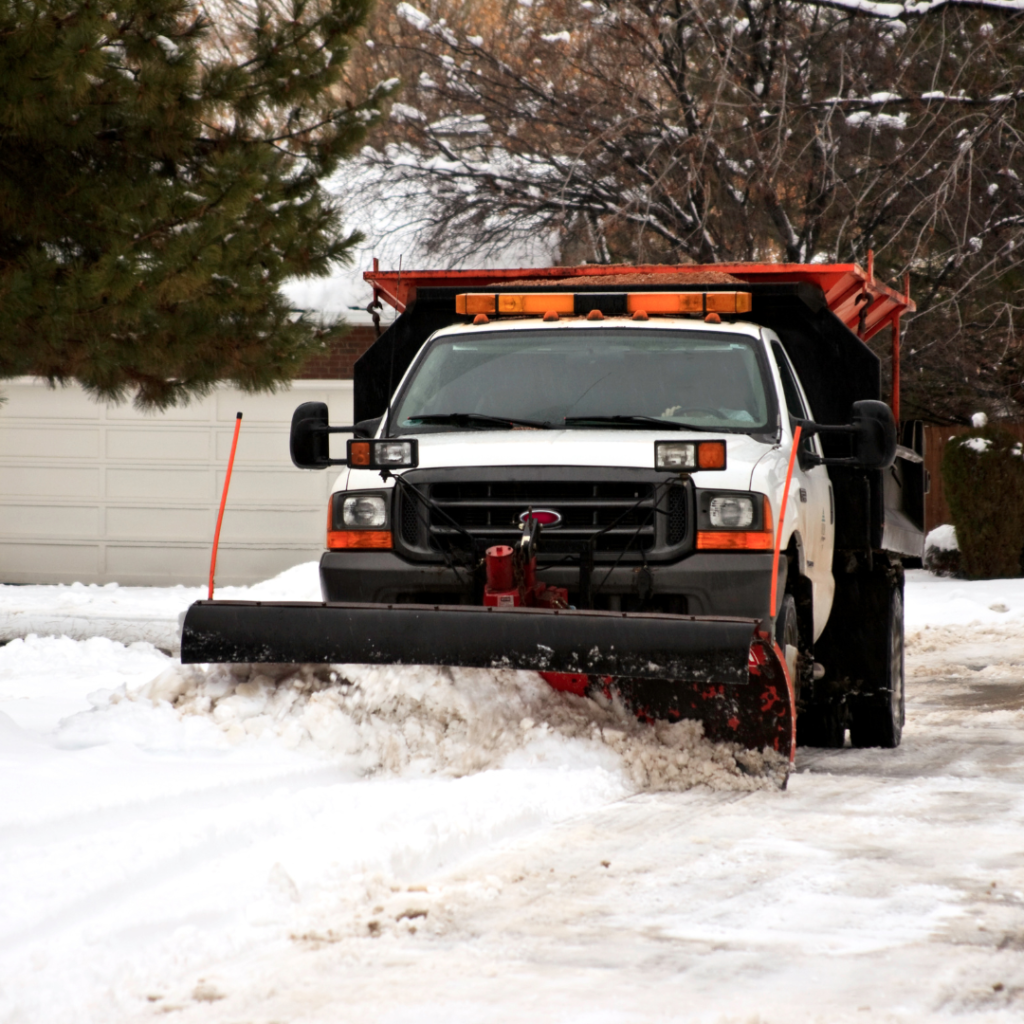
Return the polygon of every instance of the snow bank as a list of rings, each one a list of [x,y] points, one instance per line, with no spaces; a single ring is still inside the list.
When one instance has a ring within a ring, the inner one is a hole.
[[[101,637],[127,644],[143,642],[170,653],[176,653],[180,646],[180,617],[192,602],[207,597],[206,587],[122,587],[115,583],[103,585],[74,583],[69,585],[0,585],[0,642],[30,636],[63,636],[80,640]],[[269,580],[251,586],[219,587],[215,593],[216,598],[231,599],[321,601],[317,561],[296,565]]]
[[[311,561],[294,566],[272,578],[250,586],[228,587],[218,587],[214,595],[218,599],[255,600],[278,601],[285,600],[318,602],[322,600],[318,561]]]
[[[1005,626],[1024,629],[1024,578],[969,581],[936,577],[925,570],[910,570],[906,572],[907,588],[905,616],[907,634],[929,627],[938,628],[954,626]]]
[[[786,776],[785,762],[706,742],[696,722],[644,726],[618,707],[554,692],[536,673],[454,669],[345,666],[180,666],[145,642],[125,649],[116,639],[137,639],[139,622],[159,623],[166,632],[162,649],[176,650],[179,617],[192,601],[205,596],[204,588],[130,588],[74,585],[52,587],[0,587],[0,638],[43,618],[62,639],[31,636],[0,649],[0,682],[10,665],[0,707],[25,726],[51,728],[66,717],[57,734],[57,745],[70,749],[118,742],[148,750],[181,751],[216,740],[227,747],[256,743],[343,761],[360,774],[442,773],[460,776],[499,767],[511,760],[568,764],[597,757],[608,769],[623,774],[632,790],[682,790],[701,784],[716,789],[752,789],[775,786]],[[251,587],[220,587],[218,598],[320,601],[318,563],[309,561]],[[96,672],[79,670],[98,657]],[[67,637],[92,638],[80,645]]]
[[[183,1000],[168,996],[168,978],[206,972],[211,965],[255,950],[369,937],[443,935],[460,925],[444,900],[426,891],[426,881],[480,853],[566,819],[586,815],[641,790],[682,790],[698,784],[716,790],[774,790],[786,764],[706,742],[693,722],[647,727],[615,706],[556,692],[532,672],[356,667],[186,667],[147,644],[31,637],[0,647],[0,776],[15,780],[0,803],[0,1022],[68,1020],[97,1024],[207,1005],[207,989],[191,983]],[[300,569],[260,587],[267,596],[291,596],[307,577]]]
[[[80,640],[103,637],[123,643],[144,642],[167,651],[176,651],[179,646],[178,615],[193,601],[206,596],[205,588],[167,587],[120,587],[115,583],[104,585],[74,583],[70,585],[42,586],[0,585],[0,642],[34,634],[38,636],[64,636]]]
[[[708,742],[697,722],[642,724],[615,702],[600,702],[554,691],[535,673],[460,669],[347,666],[173,666],[142,688],[110,694],[110,719],[126,714],[122,703],[172,709],[183,723],[197,716],[217,726],[228,744],[270,742],[343,762],[363,775],[382,773],[420,775],[438,772],[458,777],[510,765],[598,763],[623,774],[632,790],[685,790],[701,784],[712,789],[750,790],[775,787],[784,780],[788,766],[781,756],[743,751],[733,744]],[[96,728],[93,720],[80,716],[63,726],[61,743],[80,743],[82,731]]]
[[[89,695],[95,691],[123,686],[136,688],[143,685],[165,669],[171,659],[146,642],[127,645],[102,637],[94,637],[84,641],[77,641],[64,637],[29,637],[0,646],[0,713],[7,716],[20,727],[37,733],[49,733],[65,718],[90,709]]]

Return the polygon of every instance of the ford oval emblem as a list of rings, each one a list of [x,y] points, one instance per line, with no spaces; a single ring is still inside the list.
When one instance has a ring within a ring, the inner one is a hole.
[[[561,525],[563,518],[561,514],[555,510],[545,509],[526,510],[520,514],[518,518],[521,524],[527,525],[528,520],[532,519],[538,522],[543,528],[555,528]]]

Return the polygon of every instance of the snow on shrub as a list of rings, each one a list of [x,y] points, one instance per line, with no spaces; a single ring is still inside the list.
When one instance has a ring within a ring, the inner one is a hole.
[[[959,548],[962,572],[969,578],[996,578],[1021,576],[1024,545],[1024,456],[1020,442],[1010,432],[988,425],[983,415],[972,418],[974,426],[969,434],[953,437],[946,444],[941,469],[944,485]]]
[[[961,572],[961,561],[955,527],[950,524],[945,524],[930,530],[925,539],[924,567],[939,576],[958,576]]]

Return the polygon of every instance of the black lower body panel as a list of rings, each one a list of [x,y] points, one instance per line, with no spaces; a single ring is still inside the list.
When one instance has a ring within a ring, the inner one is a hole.
[[[767,618],[772,558],[771,552],[698,552],[672,564],[651,564],[646,569],[633,565],[594,565],[591,584],[599,607],[606,607],[608,598],[627,599],[647,592],[654,601],[667,596],[680,596],[689,615]],[[408,561],[392,551],[330,551],[323,554],[320,565],[322,595],[325,601],[336,602],[480,604],[471,569]],[[552,586],[566,587],[570,592],[570,604],[579,584],[579,567],[569,564],[547,566],[541,560],[537,578]],[[786,559],[780,560],[779,600],[785,592]]]

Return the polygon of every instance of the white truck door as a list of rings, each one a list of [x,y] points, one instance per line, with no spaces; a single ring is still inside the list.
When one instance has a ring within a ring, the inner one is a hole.
[[[834,592],[832,568],[835,511],[832,490],[826,467],[817,466],[802,470],[798,460],[794,465],[794,484],[790,492],[790,501],[798,502],[799,527],[804,551],[804,572],[812,583],[814,616],[814,641],[822,633],[830,611]],[[803,419],[814,419],[800,382],[780,342],[769,335],[771,348],[780,376],[787,409],[791,416]],[[820,439],[813,437],[807,442],[812,450],[821,456]]]

